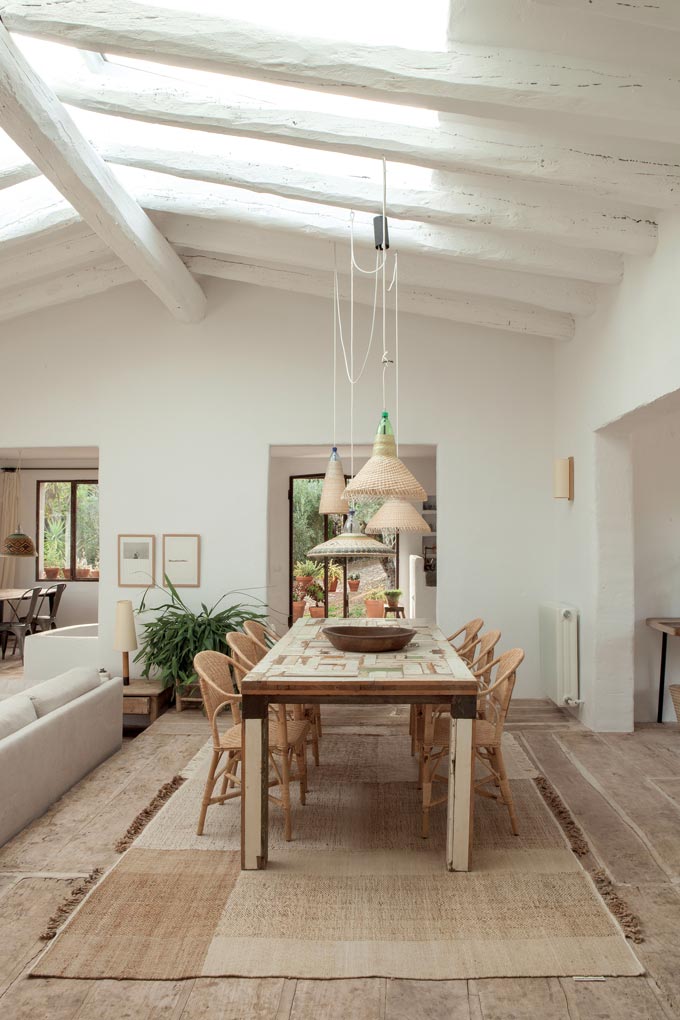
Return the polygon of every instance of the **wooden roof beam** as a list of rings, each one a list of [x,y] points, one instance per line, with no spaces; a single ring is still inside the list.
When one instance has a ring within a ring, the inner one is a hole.
[[[129,269],[152,290],[175,316],[185,321],[197,321],[205,314],[205,298],[199,286],[168,243],[81,133],[58,99],[33,70],[11,38],[8,31],[0,23],[0,119],[6,132]]]
[[[592,67],[593,62],[552,54],[468,45],[436,52],[287,36],[260,26],[192,12],[190,32],[185,12],[121,0],[14,0],[2,10],[7,28],[79,47],[312,89],[472,116],[519,121],[554,128],[556,124],[608,134],[680,142],[680,81],[636,74],[612,66]]]

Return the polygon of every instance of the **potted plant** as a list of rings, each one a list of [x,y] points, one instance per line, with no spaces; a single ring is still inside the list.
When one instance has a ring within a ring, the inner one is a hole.
[[[367,617],[374,618],[380,618],[384,617],[385,593],[383,589],[374,589],[365,594],[364,601]]]
[[[314,581],[308,587],[306,592],[307,596],[313,600],[314,605],[310,607],[310,616],[318,618],[323,618],[325,614],[325,610],[323,605],[324,599],[324,591],[322,586],[318,582]]]
[[[303,586],[297,583],[293,586],[292,617],[293,623],[295,622],[303,616],[306,604],[305,597],[305,590]]]
[[[399,600],[402,594],[402,590],[398,589],[393,589],[389,590],[385,590],[385,595],[387,602],[388,606],[392,608],[396,608],[400,605]]]
[[[342,569],[340,565],[331,560],[328,565],[328,577],[329,579],[328,590],[330,594],[336,592],[339,582],[342,577]]]
[[[360,573],[353,573],[348,575],[348,587],[351,592],[357,592],[359,588],[360,582]]]
[[[91,569],[90,573],[90,577],[94,579],[99,579],[99,560],[96,560],[94,568]]]
[[[318,580],[322,573],[323,569],[320,563],[309,560],[298,561],[294,564],[293,573],[296,583],[303,586],[305,592],[314,580]]]
[[[166,574],[165,579],[166,591],[158,585],[149,586],[144,593],[137,613],[153,612],[155,617],[143,623],[139,650],[134,661],[143,663],[142,677],[148,678],[153,671],[159,678],[164,688],[173,686],[182,698],[200,695],[193,663],[194,656],[200,651],[212,650],[230,654],[225,639],[226,632],[242,629],[245,620],[266,620],[265,616],[250,605],[238,603],[221,608],[227,593],[209,608],[203,602],[197,612],[185,604]],[[152,588],[161,591],[166,601],[157,606],[148,605],[148,596]]]
[[[58,577],[60,569],[59,566],[44,566],[44,574],[47,579],[52,580],[56,579]]]
[[[70,580],[71,578],[71,569],[69,568],[64,568],[66,567],[62,568],[62,574],[64,579],[66,580]]]

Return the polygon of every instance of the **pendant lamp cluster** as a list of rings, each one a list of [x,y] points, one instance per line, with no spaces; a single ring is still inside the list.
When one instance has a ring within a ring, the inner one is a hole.
[[[19,518],[21,487],[21,467],[22,451],[20,451],[19,460],[17,471],[15,505],[14,518],[17,522],[16,530],[5,537],[0,555],[4,557],[15,557],[36,558],[37,552],[33,539],[23,531]]]
[[[395,402],[398,410],[399,388],[398,362],[398,259],[394,254],[392,283],[387,287],[387,269],[389,242],[386,212],[386,165],[383,159],[383,215],[374,217],[376,264],[374,269],[363,269],[357,262],[354,251],[354,213],[350,219],[350,309],[349,352],[345,345],[342,326],[337,268],[334,275],[333,358],[333,447],[322,487],[320,514],[349,515],[340,535],[312,548],[307,555],[314,558],[333,558],[371,556],[394,556],[396,551],[369,536],[387,531],[430,532],[430,527],[408,500],[424,501],[427,497],[426,491],[399,458],[397,443],[386,406],[386,373],[389,366],[395,364]],[[382,285],[382,414],[373,445],[372,456],[354,476],[354,388],[367,366],[372,345],[378,303],[379,281]],[[360,371],[355,376],[354,325],[354,271],[375,277],[373,316],[366,352]],[[345,370],[350,386],[350,422],[351,476],[346,485],[343,465],[338,453],[336,439],[336,408],[338,337],[341,346]],[[386,501],[366,526],[366,535],[357,521],[355,503],[363,497],[382,498]],[[386,319],[386,292],[395,289],[395,360],[391,360],[387,346]]]

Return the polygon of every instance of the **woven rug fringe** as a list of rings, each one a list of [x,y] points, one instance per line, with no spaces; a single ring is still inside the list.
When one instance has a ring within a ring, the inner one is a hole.
[[[568,808],[550,782],[543,775],[537,775],[533,780],[544,799],[560,824],[568,839],[571,849],[576,855],[581,857],[587,855],[590,851],[589,845],[583,832],[575,821]]]
[[[598,869],[592,875],[593,880],[600,894],[606,903],[611,913],[617,918],[627,938],[637,944],[644,942],[640,918],[634,914],[618,894],[604,870]]]
[[[116,843],[114,848],[117,853],[122,853],[130,847],[135,839],[158,812],[177,789],[186,781],[182,775],[175,775],[172,780],[163,785],[148,805],[137,816],[120,839]]]
[[[54,938],[58,931],[85,896],[102,875],[104,870],[96,867],[90,874],[73,889],[70,895],[51,917],[44,932],[40,936],[41,940],[48,941]]]

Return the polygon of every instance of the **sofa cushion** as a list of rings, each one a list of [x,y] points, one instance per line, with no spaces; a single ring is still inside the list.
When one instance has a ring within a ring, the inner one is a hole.
[[[25,694],[16,694],[0,702],[0,739],[12,734],[36,721],[37,716],[33,701]]]
[[[40,718],[96,688],[100,685],[100,680],[96,669],[88,667],[79,667],[67,671],[29,689],[27,693],[35,708],[36,715]]]

